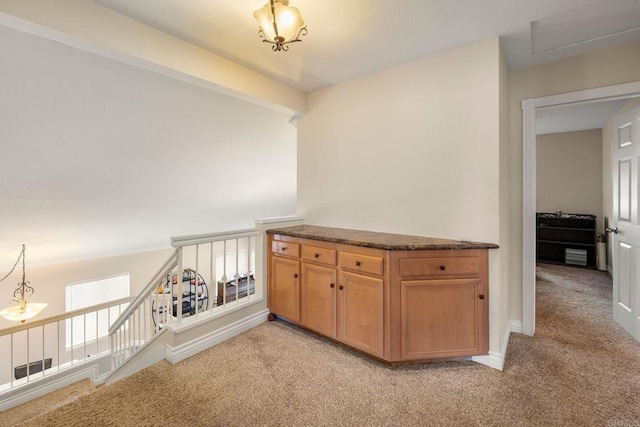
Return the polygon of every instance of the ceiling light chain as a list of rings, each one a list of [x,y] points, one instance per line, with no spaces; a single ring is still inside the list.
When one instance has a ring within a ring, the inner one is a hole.
[[[13,273],[19,262],[24,253],[25,249],[25,245],[23,243],[23,248],[16,261],[10,271],[1,279],[0,278],[0,282],[3,281]]]
[[[35,316],[48,305],[45,303],[34,303],[28,304],[28,300],[32,297],[35,292],[34,288],[30,286],[30,282],[26,281],[26,246],[24,243],[19,256],[13,267],[0,281],[4,280],[11,275],[22,258],[22,280],[14,291],[12,301],[17,302],[19,307],[11,306],[0,311],[0,315],[10,320],[25,322],[26,320]]]

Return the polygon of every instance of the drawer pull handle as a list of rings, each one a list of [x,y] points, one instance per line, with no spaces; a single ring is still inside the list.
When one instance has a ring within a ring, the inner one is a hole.
[[[335,286],[334,282],[333,284],[332,282],[330,285],[331,288],[334,288]]]
[[[344,288],[343,284],[342,286],[341,284],[339,287],[340,290],[343,290]]]
[[[319,258],[320,254],[318,253],[316,253],[314,254],[315,258]]]
[[[440,268],[441,271],[445,271],[446,267],[443,265],[441,265]]]
[[[484,294],[480,294],[479,297],[479,299],[483,300],[485,299],[485,295]]]
[[[283,251],[287,250],[287,247],[285,246],[280,249]]]
[[[294,278],[298,278],[298,274],[294,274]]]
[[[356,266],[361,266],[361,262],[359,261],[357,261],[355,262]]]

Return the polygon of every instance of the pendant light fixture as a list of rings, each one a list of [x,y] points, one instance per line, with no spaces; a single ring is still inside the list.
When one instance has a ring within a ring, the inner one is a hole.
[[[15,269],[21,258],[22,260],[22,282],[20,282],[14,292],[12,301],[17,302],[18,306],[10,306],[0,311],[0,315],[11,321],[18,321],[23,323],[27,320],[36,316],[49,304],[45,303],[28,303],[29,298],[34,294],[34,290],[26,280],[25,267],[25,246],[23,243],[21,252],[13,267],[0,281],[5,280]]]
[[[294,7],[289,7],[289,0],[271,0],[260,9],[256,10],[253,14],[260,26],[259,35],[263,38],[263,42],[272,43],[272,51],[289,51],[288,43],[301,42],[300,37],[306,35],[308,31],[298,9]]]

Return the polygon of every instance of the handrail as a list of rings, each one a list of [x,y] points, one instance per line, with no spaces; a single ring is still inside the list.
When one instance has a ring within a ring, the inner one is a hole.
[[[255,236],[259,234],[259,230],[253,228],[251,229],[235,230],[235,231],[215,233],[172,237],[172,246],[178,248],[180,247],[213,242],[232,239]]]
[[[261,230],[257,228],[227,232],[173,237],[171,243],[175,251],[153,277],[147,285],[114,322],[109,329],[112,358],[112,370],[116,370],[137,354],[151,341],[167,330],[166,325],[179,324],[185,316],[185,301],[188,306],[186,316],[196,319],[200,313],[223,312],[231,297],[227,293],[227,286],[211,289],[212,294],[207,290],[201,291],[199,278],[189,284],[189,289],[185,294],[184,285],[184,277],[180,287],[180,279],[175,283],[170,278],[167,286],[158,291],[159,284],[164,284],[165,275],[170,275],[177,268],[179,276],[183,269],[185,248],[193,246],[193,251],[189,250],[189,257],[195,256],[195,273],[199,270],[199,250],[201,245],[208,249],[207,258],[210,279],[214,284],[217,280],[216,267],[219,248],[213,243],[224,242],[224,252],[222,256],[222,278],[226,277],[229,254],[235,254],[235,268],[230,266],[234,274],[235,287],[232,301],[236,301],[234,308],[242,308],[237,303],[244,298],[248,301],[258,292],[262,295],[262,282],[248,280],[249,269],[254,267],[262,247]],[[239,268],[247,267],[247,277],[246,290],[241,290]],[[240,239],[247,240],[241,244],[247,246],[242,251],[242,266],[240,262]],[[226,243],[231,241],[235,242],[229,249]]]
[[[109,336],[114,333],[127,321],[129,317],[147,297],[151,290],[157,287],[158,282],[165,273],[177,265],[178,261],[178,253],[176,249],[172,254],[158,271],[147,285],[138,295],[135,299],[111,326],[109,330]]]
[[[0,330],[0,336],[6,335],[19,332],[52,323],[68,319],[81,315],[109,308],[118,305],[129,303],[135,298],[131,297],[127,297],[116,300],[113,300],[108,302],[99,304],[53,316],[38,320],[33,322],[29,322],[15,326]]]

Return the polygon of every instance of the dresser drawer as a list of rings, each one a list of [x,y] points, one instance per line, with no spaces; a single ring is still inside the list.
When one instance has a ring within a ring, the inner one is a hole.
[[[283,255],[286,256],[298,258],[300,257],[300,244],[291,242],[277,241],[272,241],[272,250],[273,254]]]
[[[384,269],[384,265],[383,258],[346,252],[341,252],[340,259],[341,268],[343,269],[377,275],[383,275]]]
[[[453,257],[431,258],[408,258],[399,260],[399,269],[401,277],[423,277],[464,276],[476,276],[480,274],[480,258],[471,256],[469,257]]]
[[[335,266],[337,261],[336,250],[334,249],[323,248],[314,246],[304,245],[302,247],[302,256],[303,260],[313,262],[320,263],[328,265]]]

